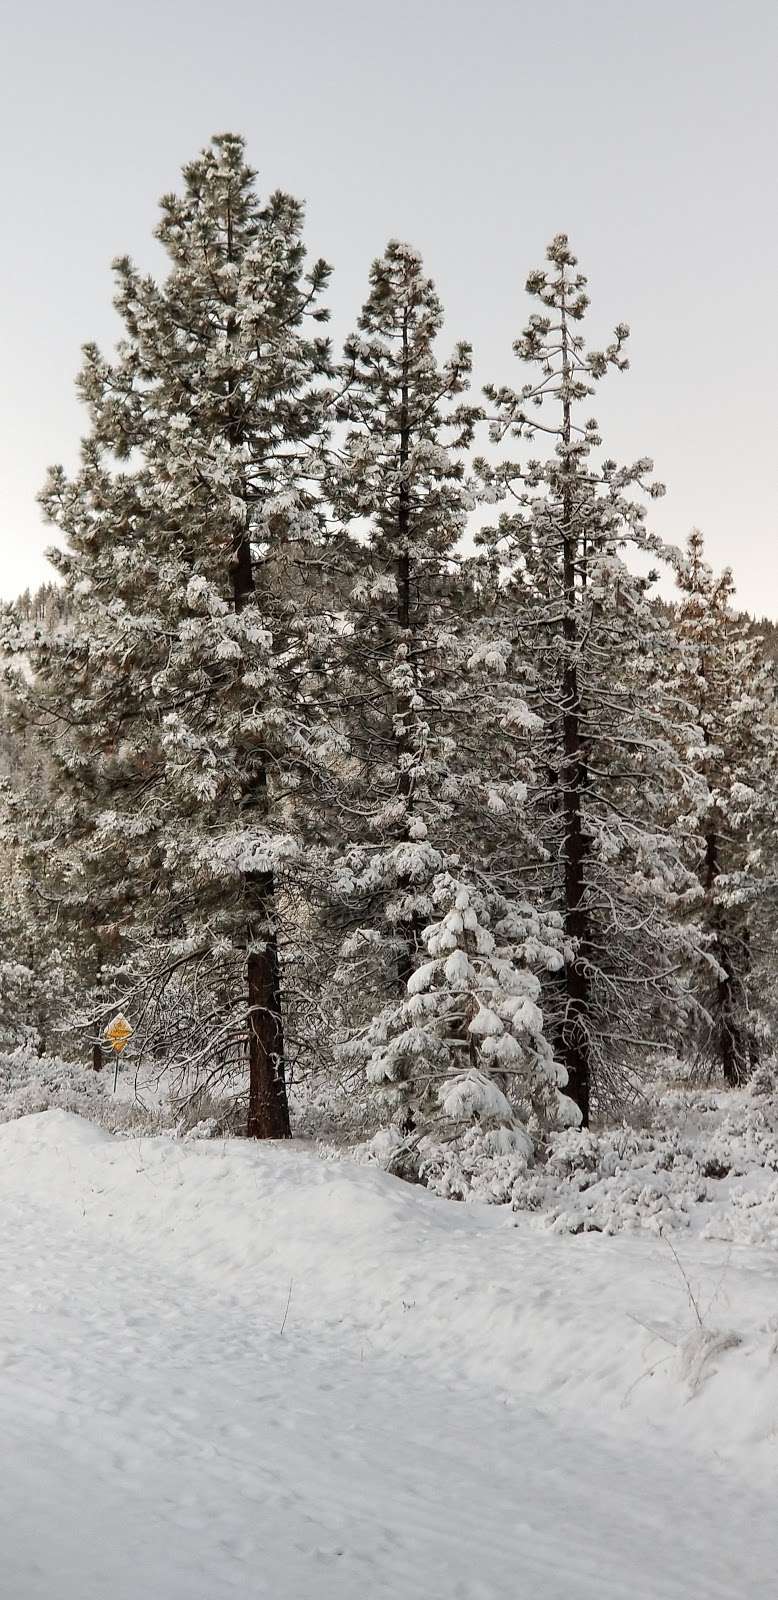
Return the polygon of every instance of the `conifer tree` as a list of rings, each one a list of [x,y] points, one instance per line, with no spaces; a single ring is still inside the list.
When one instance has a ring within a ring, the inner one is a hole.
[[[368,1080],[378,1087],[401,1132],[418,1142],[430,1136],[449,1143],[475,1127],[484,1134],[506,1130],[494,1149],[507,1150],[512,1133],[526,1149],[526,1125],[533,1116],[543,1126],[576,1120],[576,1109],[559,1091],[566,1081],[565,1069],[557,1065],[543,1031],[539,978],[516,959],[517,929],[497,900],[495,921],[486,896],[444,872],[434,879],[430,896],[436,919],[422,931],[423,962],[409,976],[405,998],[384,1007],[369,1029]],[[531,931],[525,928],[525,949]]]
[[[608,369],[624,370],[627,328],[621,324],[604,352],[587,350],[579,330],[588,306],[587,287],[565,235],[558,235],[547,250],[547,268],[531,273],[526,289],[540,305],[513,348],[521,360],[537,370],[519,389],[488,387],[492,443],[546,437],[554,444],[551,456],[477,463],[487,500],[509,500],[510,508],[482,535],[504,611],[512,612],[518,654],[511,670],[525,681],[529,704],[544,729],[533,733],[537,778],[531,798],[537,845],[534,861],[523,863],[526,884],[540,905],[561,912],[565,946],[564,972],[547,990],[544,1003],[557,1053],[567,1068],[570,1093],[587,1122],[593,1083],[602,1103],[617,1093],[646,1051],[676,1033],[683,1019],[684,996],[679,980],[680,946],[692,935],[674,920],[678,898],[694,891],[666,818],[665,802],[675,778],[676,758],[666,734],[667,709],[658,690],[670,633],[650,604],[648,580],[636,577],[626,563],[624,551],[661,553],[661,545],[645,528],[645,506],[631,497],[636,489],[659,495],[647,458],[623,468],[601,454],[597,423],[582,410]],[[508,579],[499,589],[496,574]]]
[[[30,757],[29,741],[19,741],[13,778],[0,782],[0,964],[0,1048],[63,1055],[72,1048],[79,1006],[83,998],[65,929],[48,906],[36,868],[40,865],[33,832],[45,814],[45,803],[41,798],[43,771]],[[32,794],[37,795],[37,805],[32,806]]]
[[[520,884],[505,894],[506,868],[527,834],[526,738],[518,750],[514,733],[542,726],[527,706],[522,687],[507,674],[511,646],[498,632],[483,636],[484,602],[479,574],[462,544],[474,492],[463,465],[480,412],[463,399],[470,379],[471,348],[458,343],[450,360],[440,362],[435,351],[443,314],[437,293],[412,247],[393,241],[371,270],[371,291],[341,368],[341,416],[348,425],[330,482],[335,510],[350,536],[343,549],[350,574],[342,633],[339,686],[350,755],[337,808],[343,849],[338,886],[347,935],[334,974],[333,1001],[346,992],[350,1001],[342,1032],[357,1039],[343,1051],[346,1059],[368,1060],[378,1030],[400,1028],[408,984],[423,953],[423,930],[434,913],[433,882],[475,882],[518,966],[544,970],[559,964],[560,930],[528,904]],[[404,1110],[398,1099],[394,1114],[410,1128],[421,1109],[416,1085]],[[433,1095],[421,1122],[443,1108]]]
[[[312,712],[326,619],[307,587],[322,537],[318,485],[329,346],[307,323],[327,316],[318,303],[329,273],[321,260],[306,272],[300,203],[279,192],[261,204],[240,137],[222,134],[185,170],[182,193],[164,197],[156,235],[169,257],[169,276],[159,285],[124,257],[116,262],[116,305],[126,330],[112,362],[89,344],[78,385],[92,424],[75,477],[54,468],[41,498],[46,513],[65,538],[65,549],[51,552],[74,612],[69,629],[45,641],[22,640],[34,674],[29,694],[17,681],[17,692],[47,736],[61,787],[67,834],[63,875],[83,914],[121,933],[130,959],[127,977],[160,1001],[170,986],[189,982],[198,1002],[189,1010],[196,1031],[168,1041],[179,1064],[227,1072],[249,1059],[248,1132],[254,1136],[288,1136],[279,922],[279,875],[300,853],[306,793],[314,791],[324,745]]]
[[[713,966],[700,969],[696,985],[703,1012],[696,1028],[702,1059],[719,1068],[730,1085],[745,1081],[756,1062],[765,1014],[757,996],[769,966],[773,941],[765,911],[774,883],[775,790],[778,773],[778,734],[774,718],[775,695],[774,672],[764,658],[760,639],[733,610],[734,581],[728,567],[717,577],[705,560],[703,536],[695,529],[675,567],[679,596],[673,624],[681,647],[675,674],[685,755],[700,780],[680,792],[676,811],[678,836],[704,890],[702,917]]]
[[[350,752],[351,802],[345,790],[342,809],[345,870],[341,880],[358,925],[371,936],[369,946],[377,987],[403,991],[416,959],[421,931],[429,911],[429,885],[446,860],[441,828],[441,784],[455,762],[452,740],[452,685],[461,671],[462,653],[454,622],[457,610],[454,565],[471,498],[464,480],[464,453],[471,442],[478,409],[462,401],[470,379],[471,350],[460,341],[449,359],[439,362],[435,346],[444,320],[440,301],[415,249],[393,239],[371,269],[369,293],[355,333],[345,344],[339,417],[347,426],[329,484],[336,515],[350,535],[345,552],[350,571],[340,679]],[[352,948],[368,948],[358,934]]]

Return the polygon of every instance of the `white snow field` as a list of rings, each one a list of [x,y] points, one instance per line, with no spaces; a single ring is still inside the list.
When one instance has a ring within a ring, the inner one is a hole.
[[[0,1127],[0,1432],[0,1592],[4,1600],[372,1600],[774,1600],[777,1591],[778,1263],[775,1252],[674,1238],[680,1267],[665,1240],[648,1237],[558,1237],[503,1209],[455,1205],[369,1169],[322,1159],[302,1148],[113,1137],[75,1116],[53,1109]]]

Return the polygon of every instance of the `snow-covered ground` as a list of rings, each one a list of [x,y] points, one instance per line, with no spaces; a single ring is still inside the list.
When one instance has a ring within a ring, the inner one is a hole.
[[[305,1148],[114,1137],[76,1117],[54,1109],[0,1126],[0,1380],[2,1583],[3,1600],[380,1600],[773,1600],[778,1568],[778,1253],[687,1235],[559,1235],[506,1208],[459,1207],[369,1168],[320,1159]]]

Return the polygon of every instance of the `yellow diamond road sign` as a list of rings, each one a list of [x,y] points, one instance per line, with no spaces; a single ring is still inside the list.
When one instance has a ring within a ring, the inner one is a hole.
[[[105,1029],[105,1037],[111,1044],[115,1052],[121,1053],[128,1042],[134,1031],[132,1027],[124,1016],[120,1012]]]

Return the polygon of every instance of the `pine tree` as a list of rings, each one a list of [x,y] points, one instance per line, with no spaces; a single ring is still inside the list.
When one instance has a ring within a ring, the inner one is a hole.
[[[87,619],[81,634],[83,599],[56,585],[43,585],[29,605],[23,601],[8,608],[3,619],[2,646],[6,661],[3,707],[9,781],[2,817],[3,838],[13,874],[17,910],[28,931],[24,941],[32,964],[31,1003],[57,1035],[60,1055],[67,1048],[80,1055],[79,1039],[95,1069],[102,1065],[101,1033],[107,1011],[116,996],[107,976],[125,944],[135,895],[130,824],[110,840],[95,809],[106,794],[104,765],[87,760],[82,739],[73,737],[88,703],[78,695],[92,675],[87,671]],[[117,726],[121,726],[127,680],[122,676],[114,683],[105,677],[105,706],[117,715],[100,726],[107,760],[111,759]]]
[[[390,1027],[423,951],[423,929],[435,912],[433,883],[469,879],[497,919],[517,963],[544,971],[559,964],[560,932],[553,915],[540,917],[509,870],[528,833],[526,735],[541,724],[508,672],[510,642],[498,631],[486,631],[489,597],[484,595],[480,570],[462,542],[474,496],[463,465],[480,411],[462,399],[470,380],[470,347],[459,343],[448,361],[439,363],[435,347],[442,323],[442,306],[415,250],[393,241],[371,271],[371,291],[340,372],[344,395],[339,412],[348,425],[331,483],[335,509],[351,535],[343,556],[352,575],[343,612],[340,687],[350,755],[338,809],[344,848],[339,886],[347,935],[334,973],[333,1006],[337,1013],[339,993],[350,997],[341,1032],[356,1039],[343,1056],[365,1062],[370,1056],[376,1028]],[[410,1127],[420,1107],[415,1087],[401,1116]]]
[[[35,829],[45,815],[45,801],[40,800],[42,771],[32,759],[28,740],[17,744],[18,759],[12,778],[0,783],[0,839],[2,862],[0,877],[0,1049],[21,1049],[39,1054],[63,1054],[72,1047],[78,1024],[78,1009],[82,998],[78,970],[67,944],[67,932],[47,903],[37,871],[40,860]],[[31,803],[32,793],[38,798],[34,809]]]
[[[344,851],[343,891],[359,931],[347,949],[369,955],[373,990],[403,990],[416,959],[433,876],[446,865],[441,785],[452,767],[452,688],[462,670],[462,651],[456,632],[457,592],[454,568],[471,498],[464,477],[464,454],[471,442],[478,409],[460,399],[470,384],[471,350],[459,342],[448,360],[438,361],[435,347],[443,322],[442,304],[416,250],[394,240],[370,270],[370,291],[355,333],[346,342],[341,372],[342,398],[337,412],[347,427],[329,483],[336,514],[349,536],[343,552],[350,571],[341,652],[341,702],[344,707],[350,759],[341,810]]]
[[[160,1006],[189,983],[191,1026],[168,1040],[169,1057],[190,1070],[206,1063],[209,1075],[238,1068],[249,1056],[248,1132],[254,1136],[288,1136],[279,922],[284,871],[301,853],[307,793],[314,793],[327,739],[313,716],[326,620],[320,586],[310,592],[323,536],[318,487],[329,353],[327,342],[305,325],[327,315],[318,305],[329,271],[322,261],[306,272],[300,203],[279,192],[261,205],[240,137],[222,134],[185,170],[182,194],[165,196],[156,234],[171,261],[168,277],[159,285],[124,257],[116,262],[116,306],[126,329],[113,363],[88,344],[79,386],[92,422],[76,477],[54,468],[42,497],[45,512],[65,537],[65,550],[51,552],[73,611],[68,630],[41,644],[26,642],[35,681],[27,697],[29,715],[48,728],[68,833],[62,872],[87,924],[91,913],[122,938],[137,1004]]]
[[[695,530],[675,568],[680,598],[675,608],[674,627],[681,646],[676,676],[685,759],[690,759],[699,781],[681,792],[676,810],[678,836],[704,890],[702,917],[712,959],[712,981],[705,981],[710,968],[700,970],[697,986],[703,1016],[696,1030],[702,1059],[721,1069],[727,1083],[738,1084],[748,1077],[757,1059],[765,1015],[757,997],[772,955],[772,936],[766,911],[774,880],[775,789],[778,766],[774,671],[764,658],[760,639],[733,610],[734,581],[728,567],[717,577],[705,561],[703,536]]]
[[[671,634],[650,603],[649,580],[636,577],[626,564],[624,550],[661,554],[661,545],[645,528],[645,506],[630,497],[635,488],[657,496],[662,486],[648,483],[652,463],[644,458],[625,468],[600,455],[597,423],[580,412],[609,368],[624,370],[625,325],[603,352],[587,351],[579,328],[588,306],[586,282],[563,234],[549,245],[547,268],[530,274],[527,290],[541,304],[513,348],[520,359],[538,369],[517,392],[506,386],[487,388],[492,442],[532,441],[538,432],[555,443],[549,458],[477,463],[487,500],[513,503],[481,537],[517,646],[512,672],[524,681],[531,710],[542,720],[543,734],[532,733],[537,779],[530,797],[536,836],[535,860],[523,863],[526,884],[541,906],[561,912],[566,956],[562,976],[547,988],[544,1005],[557,1052],[567,1068],[570,1094],[587,1122],[593,1084],[602,1103],[619,1094],[646,1051],[678,1032],[685,1002],[678,974],[681,944],[691,935],[674,920],[678,899],[694,891],[665,818],[677,760],[665,732],[667,710],[658,691]]]
[[[575,1119],[575,1108],[559,1092],[566,1082],[565,1070],[557,1065],[543,1031],[539,978],[517,960],[518,929],[500,904],[495,924],[486,896],[444,872],[434,879],[430,899],[437,919],[423,930],[421,942],[426,959],[409,975],[405,998],[388,1004],[370,1026],[367,1077],[378,1088],[403,1135],[413,1134],[416,1145],[430,1136],[449,1143],[475,1127],[485,1134],[501,1128],[515,1134],[520,1146],[527,1148],[526,1125],[533,1116],[542,1126]],[[537,926],[523,929],[525,948]]]

